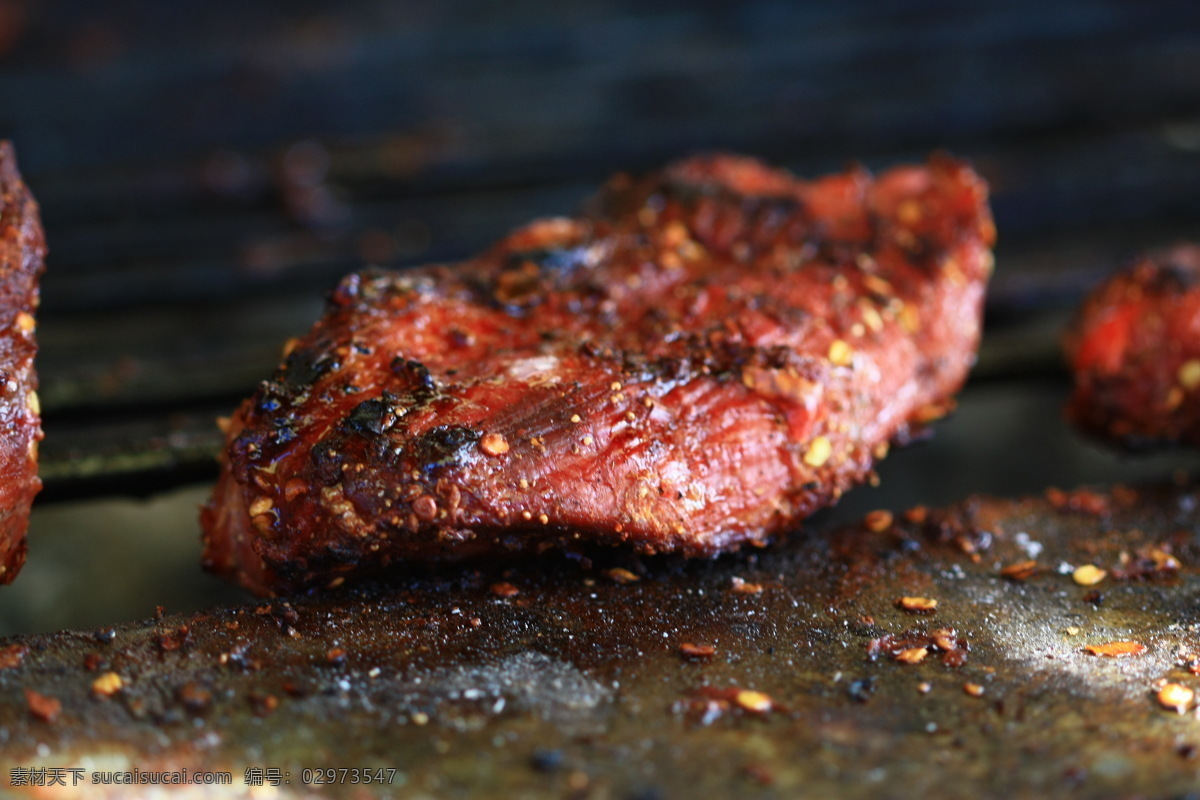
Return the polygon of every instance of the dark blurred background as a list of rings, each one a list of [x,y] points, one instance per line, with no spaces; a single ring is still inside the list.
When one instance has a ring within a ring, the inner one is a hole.
[[[614,170],[645,170],[694,151],[721,149],[757,154],[805,175],[837,169],[854,160],[875,168],[944,150],[969,159],[990,180],[1000,237],[984,350],[959,414],[930,446],[892,457],[882,490],[848,506],[945,502],[971,491],[1018,492],[1082,480],[1107,480],[1167,468],[1159,461],[1128,463],[1080,443],[1062,428],[1057,409],[1066,385],[1056,356],[1059,330],[1083,290],[1131,253],[1195,236],[1200,205],[1200,3],[1189,1],[831,2],[381,2],[23,2],[0,0],[0,136],[14,139],[22,169],[41,203],[51,248],[40,319],[45,491],[35,512],[27,575],[0,594],[0,633],[117,621],[166,603],[171,611],[241,596],[198,573],[196,507],[213,475],[219,439],[214,422],[268,374],[285,339],[304,331],[321,310],[321,294],[345,272],[367,264],[395,267],[465,257],[532,216],[570,213]]]

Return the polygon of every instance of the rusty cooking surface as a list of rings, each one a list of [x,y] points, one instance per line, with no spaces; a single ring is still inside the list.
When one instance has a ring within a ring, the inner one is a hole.
[[[0,641],[0,731],[6,764],[101,769],[227,768],[240,787],[248,769],[274,770],[283,797],[319,790],[346,797],[420,794],[555,797],[796,796],[1005,796],[1065,791],[1078,796],[1187,792],[1200,774],[1200,731],[1193,694],[1200,683],[1198,484],[1099,493],[1056,491],[1016,502],[978,498],[949,509],[870,515],[862,525],[708,563],[663,558],[585,566],[557,560],[503,573],[435,577],[181,616],[165,615],[109,629],[17,637]],[[332,768],[394,769],[389,784],[305,786],[303,771]]]

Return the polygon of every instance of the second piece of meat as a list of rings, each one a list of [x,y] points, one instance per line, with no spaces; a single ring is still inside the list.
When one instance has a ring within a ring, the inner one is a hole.
[[[41,488],[38,472],[38,443],[42,438],[37,375],[34,362],[37,350],[34,315],[39,303],[39,279],[43,270],[46,248],[37,204],[20,175],[11,143],[4,141],[0,143],[0,584],[12,582],[24,564],[27,550],[26,535],[32,501]]]
[[[1074,374],[1075,389],[1067,409],[1070,420],[1089,434],[1131,449],[1166,443],[1200,444],[1200,246],[1184,245],[1135,260],[1093,290],[1085,300],[1065,340],[1066,355]]]
[[[762,543],[865,480],[890,443],[945,413],[975,358],[994,233],[982,180],[965,165],[943,158],[873,176],[861,169],[807,183],[750,159],[720,156],[687,159],[643,180],[615,177],[583,218],[542,220],[516,232],[478,258],[457,266],[349,275],[332,294],[327,313],[307,336],[288,345],[281,367],[232,417],[215,496],[203,512],[206,567],[261,593],[285,592],[406,561],[427,562],[599,543],[706,556],[747,543]]]

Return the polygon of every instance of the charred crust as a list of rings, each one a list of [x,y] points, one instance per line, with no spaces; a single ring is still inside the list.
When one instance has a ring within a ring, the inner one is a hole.
[[[297,348],[286,357],[277,377],[277,381],[287,393],[301,393],[312,387],[319,379],[330,372],[340,368],[340,362],[325,342],[315,342],[312,346]]]
[[[390,429],[397,419],[392,404],[383,398],[374,398],[362,402],[353,409],[339,424],[339,428],[346,433],[364,436],[378,436]]]
[[[390,368],[391,374],[406,384],[409,392],[417,402],[428,402],[436,397],[439,393],[436,380],[426,366],[420,362],[406,358],[402,356],[397,356],[391,361]]]
[[[458,465],[463,462],[467,449],[479,442],[483,435],[481,431],[458,425],[445,425],[435,427],[416,437],[404,448],[405,456],[415,461],[415,466],[428,476],[435,475],[444,470]]]

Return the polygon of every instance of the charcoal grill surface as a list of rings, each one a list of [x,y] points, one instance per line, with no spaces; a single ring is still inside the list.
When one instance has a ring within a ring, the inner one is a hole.
[[[1200,8],[1191,2],[909,3],[886,9],[875,3],[591,4],[382,3],[359,0],[324,9],[280,2],[216,15],[206,3],[174,3],[170,14],[141,4],[0,5],[0,134],[15,141],[24,173],[42,205],[51,251],[39,319],[46,488],[32,517],[29,565],[16,584],[0,589],[0,633],[37,651],[20,669],[0,671],[0,744],[31,763],[106,741],[137,764],[217,738],[229,765],[336,767],[358,754],[407,774],[406,788],[365,790],[367,795],[681,796],[690,769],[706,787],[774,797],[841,787],[880,797],[910,784],[933,796],[981,795],[991,777],[1042,767],[1020,786],[1099,795],[1153,789],[1156,772],[1181,793],[1196,778],[1188,723],[1166,719],[1149,694],[1149,682],[1170,673],[1169,647],[1183,645],[1196,589],[1191,563],[1174,583],[1118,591],[1113,611],[1059,598],[1060,580],[1017,591],[969,563],[966,587],[946,590],[965,602],[989,586],[1027,611],[998,627],[968,616],[983,653],[967,672],[928,670],[941,699],[927,707],[902,679],[859,658],[862,642],[838,626],[874,608],[862,597],[831,616],[791,570],[820,551],[832,530],[872,509],[958,503],[973,493],[1041,496],[1046,487],[1164,480],[1195,461],[1187,452],[1131,460],[1082,441],[1063,427],[1058,335],[1083,291],[1130,254],[1196,236],[1200,196]],[[291,666],[249,680],[206,670],[222,641],[204,632],[194,659],[122,662],[128,678],[145,673],[147,706],[92,701],[77,670],[88,635],[44,638],[50,631],[112,626],[152,654],[164,625],[212,626],[238,612],[146,622],[161,604],[169,614],[252,604],[247,596],[200,573],[196,508],[215,476],[216,420],[271,371],[284,341],[308,328],[337,277],[366,263],[396,268],[464,257],[535,216],[574,213],[599,181],[618,169],[649,170],[685,153],[716,149],[750,152],[810,176],[857,161],[876,169],[943,149],[970,159],[991,183],[1000,241],[981,358],[955,415],[937,426],[935,439],[895,453],[881,466],[882,486],[860,490],[770,551],[691,566],[668,560],[621,564],[644,576],[624,597],[601,573],[558,564],[510,575],[415,577],[336,601],[302,600],[301,639],[278,645]],[[1149,667],[1092,666],[1015,690],[1032,662],[1011,657],[1012,641],[1042,642],[1078,616],[1101,630],[1158,641]],[[766,720],[736,715],[702,726],[670,708],[705,683],[763,688],[790,708]],[[589,607],[585,581],[595,581],[618,626],[638,626],[638,607],[671,608],[662,649],[649,655],[641,634],[577,629],[570,616]],[[440,714],[441,696],[412,688],[426,674],[447,692],[503,683],[506,712]],[[170,701],[185,675],[230,687],[233,699],[198,724]],[[765,594],[759,622],[745,597],[719,613],[695,592],[720,593],[732,577],[751,574],[787,587],[784,595]],[[34,684],[76,696],[80,710],[61,731],[29,718],[22,687]],[[260,717],[249,695],[295,671],[318,695]],[[493,628],[470,647],[450,647],[443,621],[470,605]],[[709,668],[681,661],[674,649],[684,635],[734,642]],[[847,701],[846,682],[878,673],[883,685],[879,707]],[[1073,523],[1055,528],[1046,545],[1077,559],[1080,545],[1065,538],[1100,533]],[[934,562],[909,567],[939,588],[960,557],[939,551]],[[317,721],[341,697],[355,709],[332,734]],[[402,623],[412,626],[386,654],[368,641]],[[527,587],[513,602],[500,602],[487,587],[497,579]],[[319,663],[343,638],[356,648],[346,665]],[[990,686],[972,707],[955,686],[970,679]],[[66,664],[78,685],[69,691],[45,676]],[[809,564],[811,585],[828,589],[836,576]],[[1096,552],[1113,557],[1135,541],[1116,536]],[[565,695],[511,688],[559,680]],[[898,586],[890,577],[867,590],[874,602]],[[958,783],[946,786],[929,777],[943,763]],[[853,781],[837,783],[856,758],[865,766]],[[342,621],[327,630],[311,620],[328,611]],[[845,661],[812,654],[846,647]],[[783,597],[810,616],[792,618]]]

